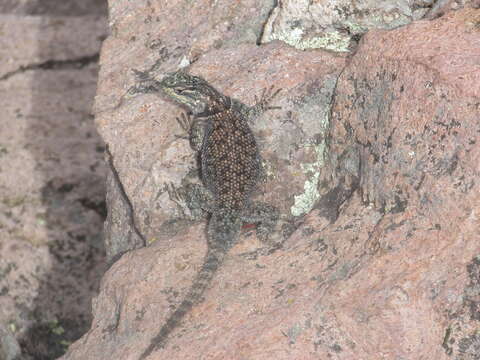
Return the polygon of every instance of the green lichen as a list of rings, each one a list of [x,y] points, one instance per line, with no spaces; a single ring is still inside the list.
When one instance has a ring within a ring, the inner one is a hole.
[[[286,335],[289,340],[290,344],[294,344],[303,331],[303,327],[301,326],[302,325],[297,323],[290,327],[284,335]]]
[[[307,39],[303,39],[300,43],[300,49],[313,49],[322,48],[328,50],[339,52],[347,52],[351,40],[350,36],[343,35],[338,31],[329,31],[331,32],[326,32],[321,36],[312,37]]]
[[[40,226],[45,226],[47,225],[47,221],[46,214],[44,213],[40,213],[36,215],[36,223]]]
[[[334,30],[335,31],[326,32],[318,36],[314,36],[304,37],[304,31],[300,28],[296,28],[289,31],[280,31],[274,34],[271,40],[280,40],[300,50],[313,49],[325,49],[339,52],[343,52],[347,51],[350,43],[350,37],[342,34],[338,31]]]
[[[301,42],[304,31],[300,28],[295,28],[288,32],[284,31],[280,31],[274,34],[272,34],[272,38],[268,40],[274,40],[276,39],[284,42],[296,48],[299,48],[299,43]]]
[[[307,152],[313,151],[315,156],[314,162],[301,164],[301,170],[306,175],[307,179],[304,184],[304,190],[302,194],[294,196],[294,203],[291,207],[291,214],[295,216],[300,216],[307,213],[312,210],[315,204],[320,197],[318,189],[320,178],[320,170],[324,167],[326,147],[325,136],[328,130],[330,122],[329,111],[337,79],[335,76],[326,76],[322,85],[314,95],[304,99],[305,104],[299,112],[305,117],[305,120],[300,119],[301,122],[307,123],[309,117],[311,122],[315,118],[315,127],[319,127],[319,132],[316,136],[312,137],[312,140],[303,145]]]
[[[10,322],[8,325],[10,330],[12,333],[16,333],[17,331],[17,327],[15,323],[14,322]]]
[[[294,205],[292,205],[291,210],[292,215],[299,216],[307,213],[311,210],[318,199],[319,199],[320,195],[318,191],[318,185],[320,174],[320,169],[323,167],[324,161],[325,143],[323,142],[318,145],[307,145],[304,147],[311,147],[316,154],[316,160],[312,163],[301,164],[302,172],[311,177],[304,182],[304,191],[301,195],[294,196]]]
[[[346,20],[342,23],[349,29],[350,33],[355,34],[362,34],[368,31],[368,27],[359,23],[347,20]]]
[[[6,205],[7,207],[12,208],[16,207],[23,204],[25,201],[25,196],[13,196],[11,197],[5,197],[2,199],[2,203]]]

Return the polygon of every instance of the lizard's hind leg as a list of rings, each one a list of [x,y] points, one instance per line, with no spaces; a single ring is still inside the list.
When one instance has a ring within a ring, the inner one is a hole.
[[[250,203],[246,208],[242,214],[242,220],[246,223],[256,224],[256,230],[257,236],[261,241],[265,242],[269,240],[270,235],[274,231],[279,218],[279,211],[274,207],[268,204],[264,203],[256,202],[258,203]]]
[[[167,191],[171,201],[175,202],[185,217],[191,220],[198,220],[205,217],[205,212],[211,213],[213,210],[213,195],[205,187],[199,184],[191,183],[181,187],[177,187],[171,183],[167,185]]]

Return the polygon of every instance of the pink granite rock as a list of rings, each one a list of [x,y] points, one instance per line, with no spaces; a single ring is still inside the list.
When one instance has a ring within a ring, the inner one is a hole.
[[[278,101],[283,109],[266,115],[253,126],[259,136],[269,176],[258,197],[275,204],[281,209],[283,230],[275,247],[262,244],[253,236],[243,235],[217,274],[203,302],[193,309],[169,340],[166,347],[150,355],[152,359],[478,359],[480,314],[479,170],[479,100],[480,10],[465,9],[431,21],[422,21],[391,31],[372,31],[363,38],[356,53],[349,59],[320,51],[299,52],[277,42],[259,48],[248,44],[209,50],[197,58],[190,71],[203,76],[223,92],[247,102],[248,97],[270,83],[285,89]],[[203,222],[191,225],[181,220],[161,187],[163,182],[181,181],[195,164],[186,144],[175,139],[177,107],[151,94],[132,98],[124,96],[133,79],[119,76],[129,69],[114,56],[141,57],[146,50],[129,46],[124,33],[121,39],[111,38],[104,49],[100,91],[97,101],[97,124],[113,150],[116,168],[132,203],[137,226],[146,238],[158,238],[151,246],[124,254],[103,277],[101,291],[93,305],[94,320],[91,330],[70,348],[64,359],[136,359],[146,348],[170,313],[181,301],[202,262],[206,247]],[[142,13],[140,9],[113,15],[113,23],[132,21]],[[158,74],[173,69],[174,55],[159,64]],[[176,28],[158,25],[164,32],[163,42],[170,43]]]
[[[265,87],[273,85],[283,89],[283,95],[278,97],[276,105],[282,106],[283,115],[278,111],[271,111],[256,122],[253,128],[262,139],[260,143],[269,179],[263,200],[273,201],[284,210],[297,216],[304,214],[313,208],[318,195],[314,188],[318,182],[318,171],[322,165],[325,148],[325,133],[328,127],[330,106],[337,77],[344,65],[346,56],[329,53],[324,51],[306,52],[294,49],[281,42],[273,42],[267,46],[255,46],[250,39],[244,39],[242,33],[260,33],[262,18],[268,11],[252,0],[239,7],[223,0],[214,8],[218,18],[225,19],[229,29],[221,32],[221,46],[208,45],[210,37],[216,34],[217,18],[209,18],[202,7],[189,10],[187,15],[194,17],[187,27],[181,14],[184,9],[173,6],[168,8],[172,17],[153,16],[162,10],[130,4],[122,11],[113,3],[110,21],[117,30],[104,44],[102,55],[103,62],[96,102],[96,121],[100,133],[109,145],[114,158],[113,162],[135,214],[134,220],[137,231],[132,232],[124,211],[111,222],[115,225],[107,228],[107,250],[110,260],[127,251],[142,246],[142,237],[148,242],[168,239],[177,231],[171,227],[172,214],[181,215],[173,202],[169,200],[166,185],[171,182],[178,186],[195,177],[195,159],[187,142],[176,137],[181,132],[176,119],[183,110],[156,94],[130,96],[128,91],[136,82],[132,69],[149,70],[160,79],[167,72],[177,70],[180,64],[192,63],[189,69],[192,73],[203,76],[221,91],[248,104],[253,104],[255,95],[259,96]],[[117,209],[125,207],[120,196],[111,196],[108,208]],[[197,27],[200,18],[206,21]]]

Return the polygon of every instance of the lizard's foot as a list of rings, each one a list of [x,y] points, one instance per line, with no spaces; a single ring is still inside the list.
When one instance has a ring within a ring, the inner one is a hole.
[[[183,139],[190,140],[190,136],[193,120],[193,118],[191,114],[183,112],[184,113],[181,113],[180,117],[176,117],[176,119],[183,131],[183,135],[175,135],[175,137]]]
[[[268,110],[275,109],[281,109],[281,107],[277,106],[271,106],[269,105],[274,98],[280,93],[282,89],[281,88],[277,89],[274,92],[274,85],[273,85],[268,88],[264,88],[260,97],[254,96],[255,102],[254,108],[257,108],[260,113],[262,113]]]
[[[160,82],[156,80],[150,76],[148,71],[143,72],[135,69],[132,69],[137,82],[137,84],[129,88],[130,89],[126,92],[130,95],[134,95],[140,93],[142,94],[158,92],[160,91]]]
[[[236,101],[236,105],[240,112],[247,118],[249,122],[253,122],[256,118],[263,114],[265,111],[273,109],[279,109],[282,107],[276,106],[270,106],[270,104],[275,97],[279,94],[282,89],[278,89],[274,90],[274,85],[268,88],[264,88],[260,97],[254,96],[255,102],[254,106],[250,107]]]

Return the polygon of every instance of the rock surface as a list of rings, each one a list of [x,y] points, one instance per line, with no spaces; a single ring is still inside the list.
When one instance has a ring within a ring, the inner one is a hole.
[[[258,29],[265,9],[248,0],[241,6],[220,0],[210,9],[207,1],[198,1],[191,7],[112,2],[111,7],[112,36],[104,44],[96,111],[97,127],[113,153],[112,181],[124,196],[116,205],[124,207],[123,214],[107,235],[116,247],[109,258],[121,257],[106,274],[93,305],[94,320],[90,331],[72,346],[62,359],[135,359],[146,349],[171,311],[180,303],[201,263],[206,249],[205,222],[191,223],[167,197],[165,183],[185,186],[196,179],[194,158],[187,144],[174,136],[181,131],[174,119],[182,110],[154,94],[130,97],[127,90],[136,83],[130,68],[146,70],[159,77],[183,64],[191,64],[188,71],[205,77],[222,92],[248,103],[268,85],[284,88],[276,103],[283,108],[266,114],[255,123],[268,178],[255,196],[280,208],[283,217],[273,245],[261,244],[249,231],[243,235],[216,276],[202,304],[195,306],[164,348],[152,354],[148,359],[462,359],[478,359],[480,315],[479,183],[480,83],[480,10],[467,9],[449,13],[432,21],[418,21],[393,31],[377,30],[368,32],[350,58],[319,50],[301,52],[277,41],[258,47],[240,34],[262,34]],[[125,252],[141,245],[131,234],[154,242],[146,248]],[[169,19],[160,15],[170,10]]]
[[[329,115],[328,111],[337,77],[345,62],[345,56],[320,52],[304,53],[279,42],[263,47],[255,46],[238,34],[249,33],[260,33],[260,16],[267,11],[256,7],[258,2],[253,1],[241,8],[229,2],[218,2],[217,17],[225,19],[231,31],[224,33],[220,42],[226,46],[214,49],[206,36],[216,32],[215,27],[208,22],[193,30],[181,22],[173,21],[181,9],[171,7],[172,17],[168,19],[155,17],[155,8],[128,9],[132,13],[120,12],[113,6],[110,20],[118,30],[104,44],[102,55],[103,67],[96,103],[96,121],[101,134],[110,147],[113,157],[113,164],[135,213],[133,221],[138,231],[132,231],[132,221],[128,219],[128,209],[121,210],[106,230],[108,258],[113,259],[128,250],[142,246],[138,233],[149,242],[168,239],[177,231],[171,225],[172,212],[179,211],[168,198],[165,185],[172,182],[178,185],[196,180],[194,158],[187,142],[179,140],[176,136],[180,131],[175,118],[180,112],[177,107],[155,95],[128,97],[128,89],[136,83],[131,69],[151,70],[153,75],[177,69],[179,62],[192,63],[191,70],[210,80],[222,91],[247,103],[253,103],[255,95],[259,96],[263,88],[274,84],[295,95],[277,102],[288,114],[282,125],[273,127],[273,123],[278,123],[279,113],[273,111],[259,120],[255,126],[262,139],[261,143],[270,181],[267,186],[274,191],[267,191],[263,200],[270,201],[277,194],[283,195],[276,203],[287,211],[293,206],[295,215],[303,214],[312,208],[316,194],[313,189],[319,176],[311,173],[321,166],[324,148],[324,132],[328,127]],[[109,208],[120,209],[126,201],[113,192],[109,200]],[[192,47],[186,57],[180,60],[183,49],[178,44]],[[259,17],[250,19],[251,29],[245,29],[245,20],[251,13]],[[116,60],[119,53],[131,60],[127,63]],[[159,34],[169,28],[169,36],[163,36],[159,42]],[[176,37],[182,35],[188,43],[180,43]],[[198,37],[194,37],[187,30],[199,32]],[[199,12],[198,17],[202,18],[206,15],[199,10],[193,10]],[[307,178],[312,185],[304,189]],[[130,22],[135,18],[139,22],[133,26]],[[297,195],[296,199],[291,196],[292,190]],[[120,78],[117,73],[129,74]],[[229,44],[234,40],[241,44]],[[170,19],[171,24],[163,24]],[[157,34],[157,39],[150,34]]]
[[[100,13],[105,8],[96,0],[77,6],[67,1],[43,1],[40,7],[36,1],[4,2],[0,5],[0,89],[0,195],[0,327],[0,353],[13,360],[18,349],[14,345],[15,338],[22,347],[22,359],[54,359],[63,354],[70,343],[78,338],[89,328],[91,320],[91,299],[98,289],[99,279],[105,270],[102,228],[105,216],[104,187],[105,169],[103,161],[104,146],[93,125],[92,104],[96,89],[99,49],[107,31],[105,14]]]
[[[320,48],[335,51],[347,51],[355,48],[359,38],[368,31],[374,29],[393,29],[424,17],[435,18],[444,14],[451,10],[480,5],[478,0],[415,0],[411,1],[397,0],[382,1],[368,0],[279,0],[268,19],[260,42],[265,43],[277,39],[281,40],[299,49],[315,49]]]
[[[107,2],[103,0],[81,0],[83,1],[59,0],[2,0],[0,7],[0,13],[22,15],[69,16],[77,16],[99,14],[106,14],[107,10]],[[81,29],[85,31],[89,29]]]
[[[301,49],[312,48],[321,48],[336,51],[347,51],[362,34],[372,29],[391,29],[407,24],[424,16],[435,2],[434,0],[416,1],[393,0],[389,1],[361,0],[335,0],[331,1],[313,0],[280,0],[278,5],[274,9],[268,21],[262,39],[262,43],[277,39],[282,40],[294,47]]]
[[[18,342],[10,331],[1,324],[0,325],[0,359],[5,360],[16,360],[20,359],[21,355],[21,350]]]

